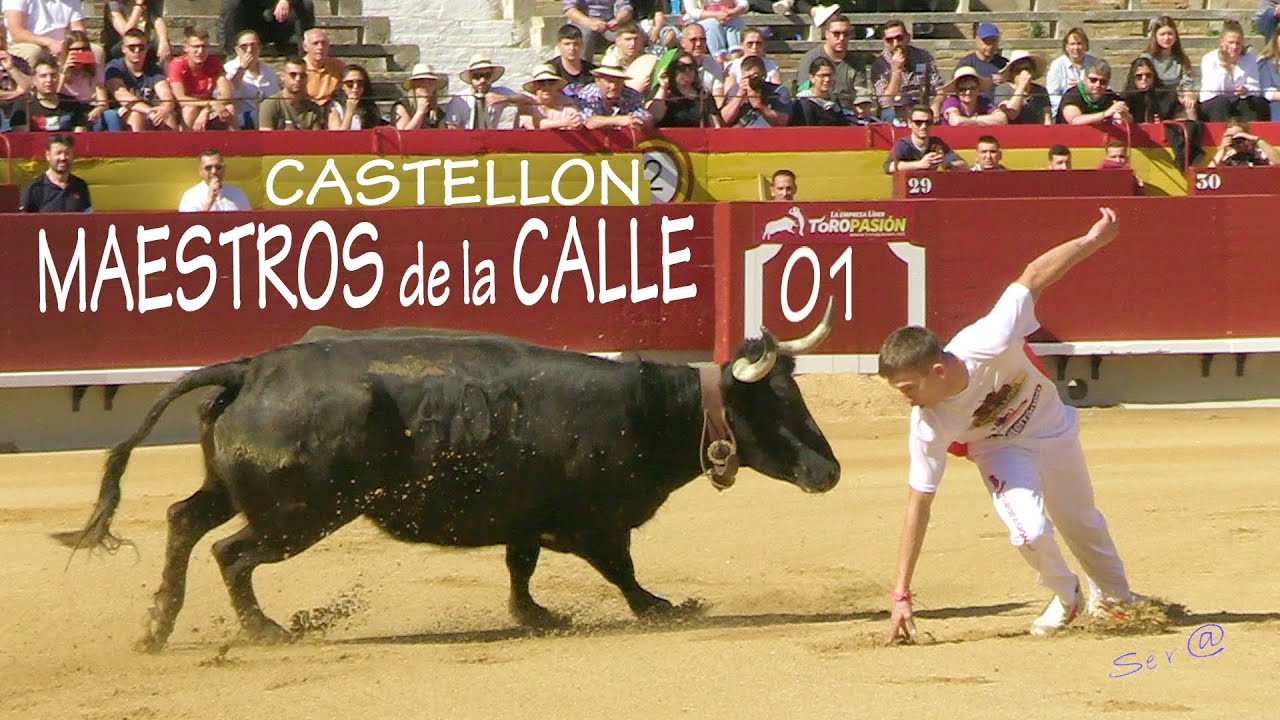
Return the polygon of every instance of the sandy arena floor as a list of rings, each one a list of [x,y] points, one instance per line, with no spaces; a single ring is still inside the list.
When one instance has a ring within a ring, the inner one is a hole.
[[[577,558],[544,553],[532,590],[543,604],[574,616],[575,631],[537,636],[513,626],[505,607],[507,579],[500,548],[464,551],[395,543],[362,520],[297,558],[257,571],[257,592],[266,612],[286,625],[298,610],[329,609],[327,630],[282,647],[237,645],[232,614],[208,544],[234,530],[236,520],[204,538],[192,558],[187,602],[169,647],[157,657],[132,652],[162,566],[166,507],[196,489],[200,475],[195,445],[137,451],[125,477],[116,532],[137,541],[139,554],[69,558],[46,534],[80,527],[96,495],[103,452],[0,456],[0,717],[50,720],[140,718],[550,718],[564,720],[615,718],[1272,718],[1280,658],[1280,598],[1275,559],[1280,540],[1280,410],[1084,410],[1083,432],[1097,493],[1137,590],[1185,605],[1190,614],[1164,632],[1113,637],[1079,630],[1045,640],[1024,634],[1048,596],[1013,549],[971,465],[954,460],[937,504],[915,587],[920,628],[932,642],[912,647],[882,647],[905,491],[904,406],[876,381],[847,376],[802,379],[807,396],[844,466],[841,485],[815,497],[749,472],[724,494],[699,480],[674,495],[654,521],[633,533],[640,582],[670,599],[700,598],[709,608],[704,616],[668,624],[637,623],[614,588]],[[1188,638],[1209,622],[1216,646],[1195,637],[1189,655]]]

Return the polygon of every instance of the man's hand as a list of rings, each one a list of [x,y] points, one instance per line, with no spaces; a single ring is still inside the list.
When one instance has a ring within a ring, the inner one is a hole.
[[[1101,217],[1093,225],[1083,238],[1089,243],[1105,245],[1114,239],[1119,230],[1118,214],[1112,209],[1107,207],[1099,208]]]
[[[1123,101],[1116,101],[1104,112],[1104,117],[1118,117],[1128,113],[1128,109],[1127,104]]]
[[[290,5],[289,0],[278,0],[274,8],[273,15],[277,22],[283,23],[288,19],[290,12]]]
[[[942,152],[934,150],[929,152],[922,156],[921,161],[925,165],[920,169],[933,169],[940,165],[944,160],[944,156]]]
[[[886,635],[886,645],[893,645],[901,642],[914,643],[917,636],[917,632],[913,617],[910,597],[908,593],[903,599],[896,599],[892,602],[890,627]]]
[[[898,50],[891,54],[890,61],[891,70],[897,72],[901,72],[905,66],[906,60],[906,53],[900,50]]]
[[[592,18],[588,24],[588,25],[594,32],[604,34],[609,28],[608,24],[606,21],[596,18]]]

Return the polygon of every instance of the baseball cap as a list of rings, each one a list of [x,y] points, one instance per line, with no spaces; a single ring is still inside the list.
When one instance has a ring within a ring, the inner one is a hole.
[[[999,36],[1000,32],[998,28],[994,23],[986,22],[978,23],[975,34],[979,38],[985,39]]]

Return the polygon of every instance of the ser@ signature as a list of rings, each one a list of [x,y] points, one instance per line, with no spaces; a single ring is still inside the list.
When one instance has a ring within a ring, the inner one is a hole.
[[[1223,643],[1226,631],[1220,625],[1213,623],[1206,623],[1197,627],[1188,634],[1185,645],[1185,653],[1193,659],[1201,659],[1215,656],[1224,651]],[[1112,663],[1115,670],[1108,673],[1108,677],[1114,679],[1133,675],[1143,670],[1155,670],[1161,665],[1173,665],[1179,648],[1163,651],[1164,663],[1160,663],[1158,655],[1148,654],[1144,661],[1137,652],[1129,652],[1115,658]]]

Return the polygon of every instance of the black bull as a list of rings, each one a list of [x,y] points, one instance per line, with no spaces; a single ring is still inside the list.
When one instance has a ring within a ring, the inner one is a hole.
[[[190,372],[163,392],[137,430],[108,454],[95,511],[82,531],[55,536],[70,546],[116,548],[122,543],[109,526],[121,498],[120,482],[130,455],[176,398],[202,386],[223,388],[201,411],[205,478],[199,491],[170,507],[166,562],[140,649],[158,651],[168,639],[183,602],[191,548],[206,533],[242,512],[247,525],[212,547],[243,631],[254,640],[284,639],[286,632],[260,610],[250,579],[256,566],[290,558],[362,514],[397,540],[455,546],[505,545],[510,581],[509,609],[519,622],[542,627],[563,621],[533,600],[528,586],[542,547],[581,556],[619,589],[636,615],[671,610],[671,604],[638,585],[630,552],[630,530],[651,519],[670,493],[704,473],[707,429],[726,431],[741,464],[814,493],[834,487],[841,469],[794,382],[794,356],[819,344],[831,327],[828,314],[809,336],[780,344],[769,335],[744,342],[732,362],[701,375],[697,368],[640,361],[621,363],[491,335],[397,329],[355,333],[321,328],[295,344]],[[723,422],[703,408],[723,403]]]

